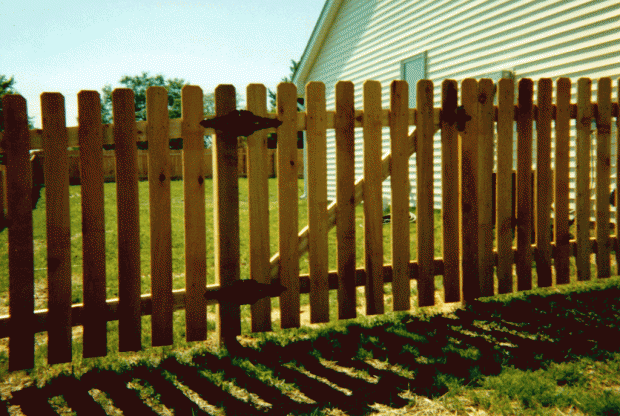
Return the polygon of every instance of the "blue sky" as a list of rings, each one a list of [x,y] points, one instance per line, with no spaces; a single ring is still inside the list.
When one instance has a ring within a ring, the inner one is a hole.
[[[29,115],[34,117],[35,127],[41,128],[40,94],[44,92],[61,92],[65,98],[67,126],[77,126],[77,95],[80,90],[101,90],[107,84],[120,88],[119,80],[125,75],[134,76],[146,71],[151,75],[163,74],[165,78],[180,78],[203,89],[203,93],[212,92],[218,84],[232,84],[244,98],[248,83],[262,83],[273,91],[283,77],[289,76],[291,59],[299,61],[324,4],[324,0],[227,0],[180,1],[84,0],[65,1],[55,0],[0,0],[2,23],[0,31],[0,74],[16,78],[15,88],[27,101]]]

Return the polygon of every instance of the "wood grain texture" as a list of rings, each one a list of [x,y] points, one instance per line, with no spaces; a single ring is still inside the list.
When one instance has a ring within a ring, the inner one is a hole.
[[[552,192],[551,151],[552,92],[553,85],[550,78],[543,78],[538,81],[537,100],[536,143],[537,147],[536,192],[536,268],[539,287],[547,287],[552,285],[550,228],[551,221],[550,216],[551,212]]]
[[[167,90],[163,87],[148,87],[146,92],[147,138],[149,145],[148,155],[149,173],[149,209],[150,217],[151,289],[153,296],[153,308],[151,332],[153,346],[173,345],[172,274],[171,210],[169,141],[167,136],[168,128],[168,101]]]
[[[511,204],[512,199],[513,145],[514,141],[513,132],[515,108],[514,103],[514,81],[510,79],[500,79],[498,87],[499,94],[498,99],[497,144],[496,209],[496,228],[498,261],[497,265],[498,293],[513,293],[513,244],[512,227],[513,208]]]
[[[325,85],[321,82],[311,82],[306,85],[307,144],[308,166],[308,193],[307,197],[308,207],[308,223],[310,235],[309,246],[309,272],[311,284],[310,299],[310,323],[329,322],[328,254],[327,211],[327,165],[326,156],[327,152],[326,137],[326,118]]]
[[[105,224],[102,137],[101,103],[99,93],[95,91],[81,91],[78,95],[78,123],[81,192],[82,222],[83,278],[84,313],[85,317],[83,339],[83,354],[84,358],[102,356],[107,355],[106,281]]]
[[[384,282],[383,273],[383,258],[384,252],[383,248],[382,195],[382,177],[376,173],[381,170],[382,142],[376,136],[381,134],[381,129],[376,127],[377,120],[364,115],[364,176],[363,190],[364,200],[363,204],[364,214],[364,256],[365,260],[364,267],[370,282]],[[366,300],[372,299],[374,309],[374,296],[368,297],[375,292],[370,288],[366,287]],[[380,102],[374,101],[365,105],[381,106]],[[377,88],[375,85],[363,88]],[[371,112],[370,116],[377,114]]]
[[[390,226],[391,234],[392,266],[393,274],[392,287],[394,307],[394,311],[410,310],[410,279],[408,271],[408,266],[410,259],[410,236],[409,213],[410,203],[409,199],[410,191],[408,144],[407,138],[408,128],[408,86],[405,81],[392,81],[390,88],[391,95],[390,120],[390,138],[392,158],[390,183],[391,189]],[[418,224],[423,221],[418,214]],[[420,147],[420,140],[418,140],[418,156]]]
[[[570,282],[569,265],[570,247],[569,222],[569,162],[570,118],[571,82],[569,78],[561,78],[557,80],[556,102],[555,137],[554,203],[555,214],[554,223],[554,241],[555,247],[554,266],[556,274],[556,284],[565,284]]]
[[[200,87],[187,85],[182,88],[182,132],[183,144],[182,159],[183,163],[184,219],[185,267],[186,305],[185,307],[186,337],[187,342],[205,340],[207,336],[207,317],[206,300],[204,296],[206,289],[206,222],[205,205],[205,162],[212,165],[212,158],[204,161],[204,128],[198,123],[204,119],[203,110],[203,93]]]
[[[8,237],[9,297],[10,331],[9,346],[9,371],[15,371],[34,367],[34,357],[35,339],[33,330],[34,318],[34,262],[32,208],[32,172],[29,152],[30,142],[26,102],[23,96],[8,94],[2,97],[3,103],[4,130],[3,145],[7,155]]]
[[[130,89],[114,89],[112,96],[113,103],[114,135],[116,163],[118,245],[119,263],[119,351],[137,351],[141,349],[141,329],[140,306],[141,284],[139,211],[137,165],[136,129],[134,99],[134,92]]]
[[[434,149],[433,93],[434,89],[432,81],[420,80],[417,84],[417,92],[416,96],[417,104],[417,124],[418,134],[416,159],[417,177],[417,247],[418,253],[417,257],[418,263],[418,306],[431,306],[435,304],[434,259],[435,248],[434,243],[434,193],[433,189],[434,181],[433,175]],[[402,143],[406,146],[407,142],[406,134]]]
[[[468,302],[480,297],[479,270],[479,257],[478,200],[478,82],[473,79],[466,79],[461,83],[462,103],[465,113],[472,118],[465,123],[464,130],[460,133],[461,181],[459,185],[460,193],[460,219],[461,236],[460,243],[462,255],[463,279],[462,289],[463,293],[463,302]]]
[[[383,225],[378,229],[377,216],[378,204],[382,204],[382,200],[370,200],[373,194],[365,198],[369,206],[365,210],[365,215],[369,216],[366,223],[369,227],[365,232],[365,247],[366,253],[365,258],[366,262],[365,267],[367,274],[365,289],[366,307],[366,314],[368,315],[384,313],[384,282],[382,270],[383,257],[379,260],[378,245],[383,243]],[[377,174],[369,172],[371,167],[376,167],[377,154],[382,138],[382,128],[380,116],[381,112],[381,84],[377,81],[367,80],[363,85],[364,106],[363,121],[363,128],[364,144],[368,143],[369,149],[365,157],[365,180],[370,180],[370,190],[374,192],[374,196],[378,195],[377,186],[377,178],[370,179],[370,176]],[[352,308],[351,317],[355,317],[355,302],[353,302]],[[350,283],[347,290],[355,293],[355,289]],[[351,84],[350,101],[352,110],[353,97]],[[348,128],[353,132],[354,124]],[[338,210],[341,207],[338,202]],[[365,190],[364,185],[361,190]]]
[[[576,125],[577,131],[576,146],[576,181],[575,185],[576,191],[576,232],[577,248],[576,259],[577,277],[578,281],[591,280],[590,263],[591,244],[589,235],[590,231],[590,163],[591,129],[592,110],[591,101],[591,80],[587,78],[579,78],[577,89],[577,116]]]
[[[610,276],[610,242],[609,238],[610,228],[610,207],[609,203],[610,181],[610,153],[611,145],[610,141],[611,129],[611,78],[600,78],[597,83],[597,103],[596,126],[597,131],[596,141],[597,145],[596,178],[596,230],[597,252],[596,256],[597,272],[598,278],[606,278]]]
[[[226,132],[216,132],[213,144],[214,171],[213,186],[214,214],[215,270],[216,280],[222,288],[230,286],[240,278],[239,251],[239,199],[237,138]],[[241,333],[239,306],[229,303],[218,304],[216,311],[218,316],[217,337],[219,347],[235,344],[237,335]],[[234,86],[225,84],[215,88],[215,108],[216,116],[225,116],[236,109],[236,94]]]
[[[300,324],[299,265],[298,244],[298,187],[297,180],[298,176],[297,155],[297,89],[293,83],[279,83],[276,97],[278,118],[283,122],[281,126],[277,128],[278,140],[278,198],[279,210],[278,214],[279,228],[279,244],[280,264],[279,275],[281,284],[288,289],[280,295],[281,323],[281,328],[298,328]]]
[[[532,258],[531,236],[532,228],[532,138],[533,112],[533,83],[531,79],[524,78],[519,81],[518,88],[517,135],[517,249],[518,256],[516,260],[517,282],[518,291],[532,289],[532,274],[531,270]]]
[[[71,303],[71,238],[69,204],[69,187],[67,152],[67,142],[64,97],[59,93],[42,93],[41,98],[42,122],[44,138],[43,143],[46,160],[44,164],[45,178],[48,283],[48,309],[51,323],[48,330],[48,364],[68,362],[72,360]]]
[[[249,218],[250,272],[251,278],[261,283],[270,284],[271,280],[269,262],[270,253],[269,212],[269,200],[267,154],[267,131],[260,130],[248,137],[247,147],[248,155],[248,188]],[[271,331],[271,299],[264,297],[251,306],[252,326],[252,332],[258,332]],[[247,88],[247,109],[255,114],[263,117],[267,114],[266,103],[266,90],[263,84],[250,84]]]
[[[460,300],[460,245],[452,243],[459,240],[459,157],[459,148],[457,127],[454,117],[458,104],[458,90],[456,80],[443,80],[442,85],[442,114],[441,125],[442,188],[443,256],[444,266],[443,283],[445,295],[445,302],[456,302]]]
[[[478,191],[479,263],[481,296],[492,296],[494,292],[494,276],[493,237],[492,200],[489,196],[493,194],[492,188],[494,141],[494,108],[493,104],[494,94],[494,85],[491,79],[481,79],[478,84],[478,130],[479,134],[478,143],[478,160],[479,164],[478,179]]]

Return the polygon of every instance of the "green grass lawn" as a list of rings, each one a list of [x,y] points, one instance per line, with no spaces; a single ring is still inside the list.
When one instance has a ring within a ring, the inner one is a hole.
[[[150,317],[142,317],[142,353],[118,353],[117,321],[108,322],[108,357],[83,359],[79,327],[74,330],[73,363],[47,367],[46,333],[37,334],[36,365],[34,370],[19,372],[19,378],[7,378],[7,339],[0,340],[0,378],[9,384],[23,376],[38,385],[54,384],[60,374],[87,379],[89,374],[99,376],[107,371],[117,374],[129,374],[134,390],[155,409],[166,401],[148,375],[158,371],[176,386],[188,377],[184,372],[198,371],[201,383],[210,383],[228,392],[251,388],[231,375],[240,369],[254,379],[288,394],[309,388],[302,381],[288,381],[286,368],[313,372],[314,361],[357,364],[356,378],[379,378],[367,364],[371,362],[387,366],[398,377],[386,384],[398,388],[386,403],[399,408],[398,391],[411,393],[405,403],[412,413],[432,403],[436,408],[432,414],[469,414],[471,408],[495,414],[593,414],[620,414],[619,377],[620,359],[617,349],[604,339],[616,339],[620,324],[616,307],[620,282],[616,279],[497,297],[435,316],[441,308],[418,309],[415,285],[412,281],[412,303],[415,314],[399,313],[338,322],[336,291],[330,291],[330,323],[280,331],[279,317],[273,320],[273,333],[251,335],[254,341],[246,357],[227,359],[226,351],[215,352],[209,349],[214,340],[215,306],[208,308],[209,343],[185,343],[185,316],[182,310],[174,312],[174,346],[151,348]],[[115,183],[105,183],[107,298],[118,297],[117,267],[116,192]],[[175,180],[171,185],[172,212],[173,288],[184,288],[183,183]],[[46,307],[45,195],[42,190],[42,197],[34,213],[35,281],[37,310]],[[82,302],[82,255],[80,186],[70,186],[73,284],[73,303]],[[140,182],[142,293],[150,293],[150,266],[148,182]],[[240,178],[241,278],[248,278],[248,232],[247,179]],[[208,284],[214,284],[212,180],[206,180]],[[277,179],[269,179],[271,255],[277,253]],[[360,204],[356,211],[357,267],[363,266],[363,208]],[[3,265],[0,270],[1,313],[8,314],[8,270]],[[441,214],[435,211],[435,257],[442,257]],[[336,404],[323,403],[292,414],[329,414]],[[330,232],[329,269],[336,270],[335,229]],[[390,264],[390,225],[384,225],[384,260]],[[299,200],[299,230],[307,224],[307,201]],[[242,306],[242,333],[250,335],[249,306]],[[416,259],[416,223],[411,223],[411,258]],[[391,285],[385,285],[386,312],[392,312]],[[48,400],[60,410],[66,405],[61,395]],[[308,295],[301,295],[301,305],[307,321]],[[5,229],[0,234],[0,246],[6,247],[9,232]],[[308,272],[307,254],[300,262],[301,274]],[[436,289],[442,295],[442,276],[436,276]],[[370,390],[360,401],[372,402],[375,398]],[[359,287],[358,310],[362,311],[363,289]],[[0,254],[0,264],[7,265],[7,251]],[[343,414],[367,414],[356,407]],[[251,349],[265,354],[262,358],[251,355]],[[106,399],[104,394],[96,399],[105,407]],[[574,281],[574,258],[571,258],[571,277]],[[278,306],[278,298],[271,300],[275,311]],[[299,180],[299,194],[303,194],[303,182]],[[427,403],[422,396],[434,399]]]

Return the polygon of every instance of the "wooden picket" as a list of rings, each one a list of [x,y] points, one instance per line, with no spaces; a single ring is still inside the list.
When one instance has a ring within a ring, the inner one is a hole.
[[[444,297],[445,302],[455,302],[461,298],[460,271],[460,244],[449,244],[445,243],[459,241],[459,158],[459,143],[455,116],[457,110],[458,100],[457,83],[452,80],[444,80],[442,84],[442,110],[443,116],[441,120],[442,172],[442,195],[443,253],[444,271],[443,275]]]
[[[137,149],[135,145],[136,127],[134,108],[134,92],[129,89],[114,89],[112,97],[113,102],[114,138],[116,159],[117,185],[118,256],[119,304],[119,351],[136,351],[141,350],[141,322],[140,303],[141,285],[139,211],[137,170]]]
[[[608,198],[610,186],[610,158],[611,110],[611,78],[602,78],[598,80],[597,89],[597,97],[596,116],[595,116],[597,131],[596,142],[597,142],[596,183],[596,233],[597,253],[596,257],[597,273],[598,278],[610,277],[610,248],[609,239],[610,207]]]
[[[151,332],[153,346],[171,345],[173,340],[172,260],[170,176],[168,129],[168,101],[167,90],[163,87],[149,87],[146,92],[147,134],[147,139],[149,143],[149,195],[151,272],[152,318]]]
[[[99,94],[95,91],[81,91],[78,95],[78,115],[80,159],[82,221],[82,231],[84,307],[84,314],[83,357],[105,356],[107,352],[107,329],[105,237],[104,195],[102,145],[101,103]]]
[[[551,175],[551,143],[552,99],[552,79],[539,79],[537,87],[537,103],[536,140],[537,144],[536,193],[536,211],[535,215],[536,231],[536,268],[539,287],[547,287],[552,285],[550,231],[550,215],[552,196],[550,191],[552,182]]]
[[[479,274],[479,260],[478,243],[479,237],[478,216],[478,136],[477,123],[478,119],[477,110],[478,86],[476,80],[467,79],[462,82],[461,88],[462,96],[462,106],[465,112],[471,119],[465,123],[464,119],[460,137],[461,147],[460,152],[461,164],[460,178],[461,234],[460,239],[462,258],[462,295],[464,301],[470,301],[480,296],[480,290],[478,278]]]
[[[517,138],[517,243],[517,256],[516,261],[517,287],[519,291],[532,289],[532,274],[531,270],[532,256],[531,240],[532,224],[531,196],[532,144],[533,102],[533,82],[529,79],[521,79],[518,84]]]
[[[206,226],[204,176],[205,178],[204,147],[203,141],[204,129],[199,123],[203,118],[203,92],[198,86],[184,86],[182,90],[182,111],[183,163],[185,219],[184,223],[185,249],[185,284],[186,338],[187,342],[205,340],[207,336],[207,327],[206,300],[204,296],[204,288],[206,284]]]
[[[327,150],[326,139],[326,120],[325,88],[323,83],[312,82],[307,84],[306,89],[307,105],[306,109],[307,119],[308,167],[308,223],[309,231],[313,237],[309,242],[310,305],[311,323],[329,322],[329,320],[328,249],[327,216],[327,171],[326,154]]]
[[[257,115],[283,122],[279,127],[250,134],[247,141],[247,163],[240,162],[237,138],[229,132],[201,127],[203,90],[192,85],[182,88],[183,119],[169,120],[166,89],[158,86],[147,89],[147,121],[136,123],[133,91],[119,88],[113,92],[114,126],[101,125],[99,93],[84,90],[78,94],[78,127],[66,127],[64,97],[56,92],[42,94],[43,129],[28,132],[26,104],[21,96],[8,95],[2,99],[6,130],[0,140],[7,161],[9,293],[9,316],[0,317],[0,337],[9,337],[9,371],[34,367],[35,332],[48,331],[48,364],[72,361],[73,326],[84,325],[84,358],[107,355],[107,321],[119,320],[119,351],[141,350],[141,315],[151,315],[153,346],[173,344],[173,311],[185,309],[187,341],[207,339],[207,305],[217,304],[217,337],[220,345],[233,347],[241,330],[240,302],[223,294],[240,279],[239,176],[241,165],[248,176],[250,278],[261,284],[280,283],[287,289],[280,295],[281,328],[300,327],[300,293],[309,293],[311,323],[330,321],[329,290],[338,290],[338,319],[355,318],[357,286],[365,286],[366,315],[385,313],[384,284],[392,282],[393,311],[410,310],[411,279],[417,280],[418,306],[435,304],[435,276],[443,275],[446,303],[513,291],[513,267],[516,263],[518,291],[532,288],[532,255],[536,261],[537,286],[569,283],[569,258],[575,255],[578,280],[590,280],[590,254],[596,253],[597,278],[610,277],[610,251],[618,251],[618,231],[610,237],[610,135],[613,116],[619,128],[620,103],[612,102],[610,78],[598,79],[596,103],[591,102],[591,79],[581,78],[577,85],[577,104],[571,104],[571,81],[563,77],[556,82],[555,105],[551,79],[538,80],[534,106],[534,82],[521,79],[515,106],[513,80],[501,80],[496,88],[490,80],[463,79],[459,106],[457,82],[447,79],[442,85],[441,109],[433,108],[433,82],[418,81],[416,108],[408,108],[409,87],[403,80],[390,84],[390,109],[381,109],[381,83],[369,80],[363,85],[364,110],[354,110],[354,83],[342,81],[335,85],[335,112],[325,109],[325,84],[315,81],[306,85],[306,111],[297,112],[297,88],[289,82],[278,85],[276,114],[266,113],[266,88],[259,83],[247,86],[248,110]],[[44,150],[47,242],[48,309],[34,311],[34,273],[30,149]],[[173,167],[167,140],[180,137],[184,138],[183,163],[185,222],[185,289],[172,290],[172,245],[170,181]],[[103,144],[114,144],[117,188],[119,299],[106,299]],[[82,215],[84,304],[71,304],[71,238],[69,202],[69,159],[67,147],[79,145]],[[142,294],[139,225],[137,140],[148,140],[149,199],[151,246],[151,293]],[[267,131],[277,132],[279,252],[270,258]],[[433,141],[441,128],[443,258],[434,258]],[[213,165],[215,285],[207,285],[204,177]],[[308,227],[298,230],[298,156],[297,131],[305,129],[308,155]],[[577,119],[576,241],[568,241],[570,119]],[[417,261],[410,261],[409,203],[409,159],[415,152],[417,163]],[[391,264],[383,265],[382,181],[391,178]],[[590,238],[590,149],[592,120],[596,121],[596,238]],[[327,132],[335,130],[337,199],[327,206]],[[272,330],[271,295],[251,304],[252,332]],[[364,268],[356,269],[355,207],[364,201]],[[235,88],[222,84],[215,90],[216,118],[236,109]],[[355,127],[363,128],[364,177],[355,180]],[[338,270],[328,271],[328,231],[336,226]],[[212,161],[204,161],[203,135],[215,133]],[[515,122],[517,145],[516,191],[511,189]],[[532,126],[536,122],[537,168],[532,170]],[[308,251],[309,275],[299,276],[299,258]],[[383,127],[390,127],[390,151],[382,155]],[[511,202],[516,192],[517,243],[512,247],[514,214]],[[555,131],[555,170],[550,170],[552,127]],[[493,138],[497,136],[497,173],[493,174]],[[549,236],[552,212],[554,236]]]
[[[481,79],[478,84],[478,130],[479,134],[478,143],[478,205],[479,251],[480,295],[485,296],[492,296],[494,292],[494,278],[493,273],[494,265],[493,250],[492,199],[488,197],[492,192],[493,155],[494,115],[493,99],[494,95],[494,83],[489,79]]]
[[[422,80],[417,83],[417,114],[416,121],[418,130],[417,151],[416,157],[417,161],[417,229],[418,297],[418,306],[430,306],[435,304],[434,261],[434,228],[433,173],[433,138],[435,133],[433,115],[433,82],[426,80]],[[409,292],[409,278],[405,274],[402,279],[406,281],[405,289]],[[410,231],[407,223],[407,233]]]
[[[498,293],[513,293],[513,268],[514,264],[512,226],[513,209],[511,205],[512,190],[513,142],[513,126],[515,114],[514,103],[514,81],[510,79],[501,79],[498,85],[497,147],[496,215],[497,263],[497,269]]]
[[[269,271],[270,245],[269,220],[269,198],[268,179],[266,162],[267,144],[267,132],[260,130],[248,137],[248,166],[249,230],[250,277],[262,284],[271,284],[271,277]],[[271,331],[271,298],[262,298],[251,306],[252,324],[252,332],[258,332]],[[266,106],[266,90],[264,86],[259,84],[250,84],[247,88],[247,109],[255,114],[263,117],[267,115]]]
[[[556,275],[556,284],[566,284],[570,282],[569,267],[569,259],[571,255],[571,248],[569,240],[569,167],[570,112],[571,82],[569,78],[561,78],[557,80],[556,103],[555,137],[556,141],[555,154],[555,170],[554,193],[555,206],[554,221],[554,241],[556,249],[554,264]]]
[[[591,80],[584,78],[579,78],[577,90],[576,149],[576,197],[575,201],[576,209],[576,237],[577,249],[576,258],[577,280],[590,280],[590,255],[591,251],[590,232],[590,180],[589,175],[590,171],[591,123],[592,112],[591,107]]]
[[[52,364],[70,362],[72,358],[71,329],[71,244],[67,158],[67,138],[66,131],[64,97],[58,93],[43,93],[41,97],[42,123],[44,137],[43,144],[44,151],[54,163],[45,163],[45,172],[46,218],[48,273],[48,316],[50,323],[48,329],[48,362]]]
[[[380,187],[384,177],[379,181],[371,176],[376,175],[377,155],[380,151],[380,146],[382,134],[381,111],[381,86],[378,81],[364,81],[363,90],[364,99],[363,118],[363,132],[364,142],[369,144],[368,149],[365,149],[364,169],[366,181],[362,186],[365,193],[367,183],[370,194],[366,198],[368,205],[365,209],[364,214],[369,216],[368,223],[372,223],[375,227],[369,227],[365,232],[365,257],[366,261],[365,268],[366,274],[365,289],[366,315],[382,314],[384,310],[384,302],[383,293],[384,279],[382,267],[383,263],[383,250],[377,246],[383,245],[383,227],[379,225],[377,215],[381,198],[372,200],[372,196],[380,195]],[[355,296],[355,287],[351,288],[351,283],[346,281],[339,262],[339,306],[345,299],[341,299],[340,292],[354,293],[349,296]],[[352,301],[353,306],[347,311],[340,307],[340,318],[355,317],[355,299],[349,299],[349,305]],[[351,112],[353,109],[353,86],[350,82],[350,102]],[[354,123],[351,116],[349,120],[351,135],[353,134]],[[345,97],[341,91],[341,100]],[[343,108],[344,103],[337,106]],[[337,201],[339,208],[341,201]]]
[[[32,207],[32,174],[29,154],[30,142],[26,103],[23,97],[15,95],[5,95],[3,99],[4,135],[3,145],[6,151],[7,163],[8,234],[9,302],[10,325],[9,330],[9,371],[32,368],[34,364],[34,347],[35,343],[34,330],[34,264]]]
[[[410,309],[410,282],[409,269],[410,255],[409,200],[410,196],[409,159],[407,152],[408,108],[408,85],[403,81],[393,81],[391,85],[390,130],[390,146],[392,154],[391,175],[390,179],[391,189],[391,203],[390,210],[392,265],[392,286],[394,309],[400,311]],[[418,157],[422,146],[422,135],[418,134]],[[425,233],[419,230],[418,236],[426,237]],[[420,255],[418,255],[418,264],[423,263]],[[418,191],[418,200],[422,192],[419,186]],[[427,178],[418,176],[419,182]],[[420,216],[420,205],[418,205],[418,219]],[[418,161],[418,172],[422,162]],[[419,224],[423,223],[425,219],[420,219]],[[421,247],[418,239],[418,252]],[[430,220],[431,226],[434,221]]]
[[[375,173],[381,170],[382,142],[376,137],[381,135],[380,126],[380,118],[371,118],[376,112],[369,112],[372,104],[364,102],[364,112],[363,130],[364,138],[364,163],[363,167],[364,177],[363,191],[365,200],[363,205],[364,213],[364,268],[366,279],[366,303],[375,306],[374,290],[375,284],[383,286],[383,234],[382,211],[382,178]],[[365,100],[367,89],[377,88],[370,83],[364,83]],[[375,99],[372,103],[373,106],[381,106],[380,102]]]

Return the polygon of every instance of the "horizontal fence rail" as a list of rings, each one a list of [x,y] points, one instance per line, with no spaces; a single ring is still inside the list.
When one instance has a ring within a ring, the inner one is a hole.
[[[217,337],[221,345],[234,343],[240,332],[240,305],[251,304],[252,332],[272,330],[271,297],[280,296],[281,328],[300,327],[300,294],[309,293],[311,322],[329,322],[329,291],[338,290],[338,319],[355,318],[357,287],[365,287],[366,314],[385,313],[384,284],[392,283],[394,311],[411,309],[411,280],[417,282],[418,306],[435,305],[435,276],[443,276],[444,302],[464,301],[533,287],[532,260],[536,261],[537,286],[570,283],[569,257],[575,257],[577,280],[591,279],[590,255],[595,253],[597,278],[611,276],[611,251],[620,265],[617,234],[611,237],[609,223],[620,224],[620,209],[611,220],[609,192],[612,178],[619,187],[620,175],[611,178],[610,165],[620,166],[620,158],[611,161],[611,125],[619,126],[619,97],[613,97],[610,78],[599,79],[596,102],[591,102],[591,79],[581,78],[577,85],[577,103],[571,103],[571,81],[562,77],[553,84],[548,78],[537,81],[535,101],[533,80],[500,80],[497,85],[486,79],[442,82],[441,106],[434,109],[433,82],[423,79],[414,87],[401,80],[390,83],[390,109],[382,109],[382,86],[375,80],[363,84],[363,109],[354,109],[354,84],[342,81],[335,85],[335,110],[326,111],[324,83],[312,82],[305,87],[306,111],[298,112],[295,84],[278,84],[276,114],[266,112],[266,88],[258,83],[247,87],[247,110],[258,116],[280,120],[280,126],[251,133],[241,159],[237,139],[230,132],[203,128],[202,89],[191,85],[182,89],[183,118],[169,120],[166,89],[152,86],[147,92],[147,121],[135,122],[134,93],[127,88],[113,91],[113,124],[102,125],[99,93],[85,90],[78,94],[78,127],[66,127],[63,95],[54,92],[41,95],[43,129],[28,130],[26,102],[20,95],[3,96],[4,131],[0,136],[0,151],[5,154],[6,166],[0,172],[5,191],[0,197],[1,208],[7,207],[8,241],[9,315],[0,317],[0,337],[9,337],[9,371],[34,367],[35,333],[48,332],[48,363],[72,361],[72,326],[84,326],[84,357],[107,355],[107,321],[119,320],[119,351],[141,350],[141,316],[151,315],[153,345],[173,345],[173,311],[185,309],[187,341],[206,340],[207,305],[217,304]],[[46,198],[48,309],[35,311],[31,150],[42,150]],[[117,189],[119,298],[106,300],[105,241],[103,186],[107,154],[102,145],[113,144]],[[82,190],[83,304],[71,304],[71,235],[68,197],[71,147],[79,147],[79,174]],[[185,289],[172,290],[170,180],[179,176],[184,179]],[[148,173],[151,253],[151,293],[141,293],[138,181],[145,169]],[[250,277],[265,296],[245,292],[240,278],[239,172],[244,171],[248,179]],[[441,133],[443,258],[434,257],[433,144],[437,132]],[[298,230],[298,180],[301,170],[296,132],[306,130],[308,170],[308,226]],[[411,261],[409,224],[409,159],[414,153],[417,161],[417,261]],[[576,237],[569,236],[569,180],[570,120],[576,120]],[[269,244],[269,200],[267,179],[276,169],[278,180],[278,252],[271,256]],[[384,264],[381,185],[386,178],[391,178],[391,264]],[[336,131],[337,199],[327,201],[327,129]],[[236,109],[235,88],[221,84],[215,91],[215,117],[223,117]],[[205,233],[204,179],[210,168],[213,178],[215,222],[212,236]],[[591,124],[596,123],[595,238],[591,238],[590,176]],[[355,252],[355,207],[364,201],[364,254]],[[364,177],[355,179],[355,128],[363,128]],[[328,231],[336,227],[338,269],[328,270]],[[275,158],[267,147],[267,132],[279,134]],[[390,129],[390,151],[381,153],[383,127]],[[309,274],[299,276],[299,259],[309,253]],[[176,137],[185,140],[182,152],[170,151],[168,141]],[[149,141],[146,162],[140,162],[137,141]],[[203,135],[214,134],[212,153],[206,154]],[[408,108],[410,88],[416,88],[416,108]],[[205,239],[214,240],[214,253],[206,253]],[[214,256],[215,269],[207,271],[206,256]],[[356,269],[356,258],[364,255],[365,268]],[[206,285],[208,273],[214,274],[217,285]],[[516,172],[512,170],[514,145],[517,150]],[[535,149],[537,165],[532,171],[532,153]],[[552,153],[556,164],[552,172],[550,162]]]

